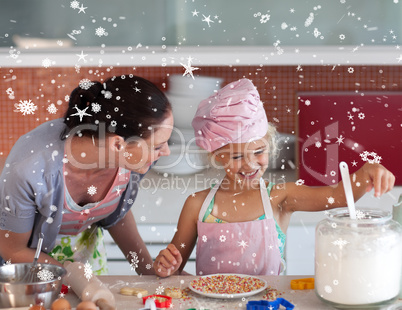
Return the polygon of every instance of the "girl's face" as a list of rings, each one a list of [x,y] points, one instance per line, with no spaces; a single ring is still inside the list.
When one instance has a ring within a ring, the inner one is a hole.
[[[123,157],[124,167],[130,170],[143,174],[147,172],[153,162],[157,160],[162,156],[168,156],[170,152],[167,142],[171,135],[173,127],[173,118],[172,113],[169,113],[168,117],[160,124],[153,126],[151,135],[145,139],[138,138],[132,141],[128,140],[123,151],[121,153]]]
[[[214,152],[214,157],[224,168],[228,179],[240,184],[246,184],[258,181],[263,175],[268,166],[269,156],[268,157],[269,146],[268,141],[263,138],[261,139],[246,143],[231,143],[219,149]]]

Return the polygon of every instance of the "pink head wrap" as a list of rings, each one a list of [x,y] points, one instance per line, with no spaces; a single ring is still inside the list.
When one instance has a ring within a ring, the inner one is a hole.
[[[268,123],[266,114],[258,92],[250,80],[246,79],[241,79],[227,85],[216,93],[208,98],[201,101],[198,108],[192,123],[195,132],[196,142],[198,146],[210,152],[230,143],[244,143],[259,139],[265,136],[268,130]]]

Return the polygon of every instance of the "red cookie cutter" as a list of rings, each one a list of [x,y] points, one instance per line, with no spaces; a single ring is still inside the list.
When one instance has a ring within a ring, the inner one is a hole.
[[[153,294],[155,295],[151,295],[143,297],[143,302],[145,305],[146,300],[150,298],[151,298],[154,300],[156,307],[161,308],[168,308],[171,306],[172,302],[172,297],[164,295],[159,295]]]

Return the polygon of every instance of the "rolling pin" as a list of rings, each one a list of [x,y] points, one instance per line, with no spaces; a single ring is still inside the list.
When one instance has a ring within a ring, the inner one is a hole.
[[[101,310],[110,310],[115,309],[115,300],[114,296],[111,292],[95,275],[91,275],[91,277],[86,277],[84,264],[77,262],[71,262],[67,261],[64,263],[64,267],[67,271],[67,273],[64,280],[66,285],[69,285],[77,296],[83,301],[91,301],[98,305]]]

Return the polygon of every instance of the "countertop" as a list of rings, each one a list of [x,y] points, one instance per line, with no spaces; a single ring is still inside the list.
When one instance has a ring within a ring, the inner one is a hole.
[[[107,285],[116,298],[116,310],[139,309],[144,307],[141,299],[135,296],[124,296],[119,293],[120,289],[125,286],[139,287],[148,290],[148,294],[155,294],[158,289],[173,287],[187,288],[190,282],[196,276],[174,276],[167,278],[159,278],[155,276],[99,276],[100,280]],[[334,309],[317,298],[314,290],[292,290],[290,287],[290,280],[295,279],[314,277],[310,275],[305,276],[262,276],[260,277],[268,282],[268,289],[273,289],[277,291],[277,296],[285,299],[295,305],[295,309],[321,310]],[[262,300],[267,291],[267,289],[256,295],[245,298],[237,299],[222,299],[203,297],[190,291],[185,298],[177,299],[173,299],[173,309],[187,309],[191,308],[200,309],[208,309],[212,310],[219,309],[246,309],[247,302],[253,300]],[[80,302],[75,294],[71,291],[65,296],[74,308]],[[402,304],[402,298],[390,305],[383,309],[398,309]],[[18,308],[7,309],[8,310],[16,309]]]

